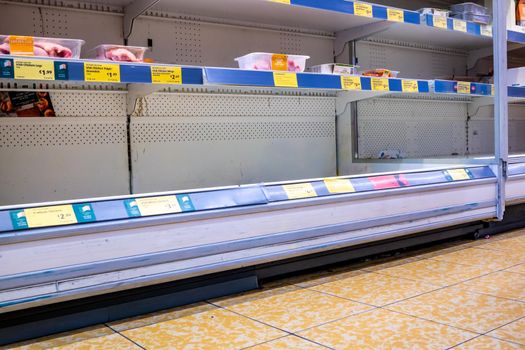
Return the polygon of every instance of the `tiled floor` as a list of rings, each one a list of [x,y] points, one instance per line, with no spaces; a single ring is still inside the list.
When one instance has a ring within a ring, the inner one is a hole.
[[[525,349],[525,229],[496,237],[489,240],[455,242],[373,260],[294,277],[270,283],[260,290],[173,309],[14,345],[6,349],[250,349],[256,350],[283,349],[315,350],[320,349],[457,349],[470,350]]]

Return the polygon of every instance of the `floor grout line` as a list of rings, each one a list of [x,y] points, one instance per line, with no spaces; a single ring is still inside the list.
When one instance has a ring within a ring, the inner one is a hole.
[[[126,339],[137,346],[142,349],[147,350],[147,349],[138,343],[131,339],[125,335],[121,333],[122,332],[116,330],[107,323],[104,323],[105,326],[109,328],[114,332],[122,337]]]

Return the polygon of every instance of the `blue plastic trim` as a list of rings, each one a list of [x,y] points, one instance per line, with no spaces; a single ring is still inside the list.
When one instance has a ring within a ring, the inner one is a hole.
[[[509,87],[508,90],[508,96],[510,97],[525,98],[525,86],[521,87]]]
[[[457,94],[457,86],[458,82],[456,81],[439,80],[435,80],[434,89],[436,93]],[[488,96],[492,96],[492,84],[475,83],[471,83],[471,91],[470,95]]]
[[[508,41],[525,44],[525,33],[518,32],[509,30],[508,33]]]

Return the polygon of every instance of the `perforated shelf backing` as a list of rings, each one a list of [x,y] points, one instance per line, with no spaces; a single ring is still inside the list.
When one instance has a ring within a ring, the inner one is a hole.
[[[223,117],[227,116],[246,117],[262,117],[262,116],[279,118],[284,116],[319,117],[333,118],[335,113],[335,97],[286,96],[274,96],[233,94],[229,95],[223,94],[177,93],[161,93],[145,97],[141,116],[160,117]]]
[[[410,99],[377,98],[358,102],[357,106],[358,120],[358,153],[360,158],[377,158],[382,150],[399,150],[404,157],[423,157],[459,155],[466,154],[466,132],[467,104],[459,102],[450,102]]]
[[[98,92],[92,91],[64,92],[52,91],[50,94],[52,102],[56,112],[57,116],[84,117],[126,117],[126,94],[119,92]]]

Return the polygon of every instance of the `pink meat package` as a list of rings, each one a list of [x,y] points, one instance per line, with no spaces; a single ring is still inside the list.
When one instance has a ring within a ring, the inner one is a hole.
[[[84,40],[70,39],[46,38],[27,36],[0,35],[0,55],[27,56],[48,57],[70,59],[79,59],[81,48],[84,43]]]

